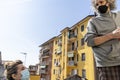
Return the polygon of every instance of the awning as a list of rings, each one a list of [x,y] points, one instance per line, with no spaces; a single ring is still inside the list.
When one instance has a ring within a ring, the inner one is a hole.
[[[47,66],[40,66],[40,68],[45,68]]]
[[[74,57],[74,54],[72,53],[68,53],[68,57]]]

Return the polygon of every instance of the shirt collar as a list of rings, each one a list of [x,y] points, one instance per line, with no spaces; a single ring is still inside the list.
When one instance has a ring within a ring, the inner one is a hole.
[[[99,13],[98,12],[98,16],[106,17],[110,17],[111,16],[111,12],[108,12],[103,14]]]

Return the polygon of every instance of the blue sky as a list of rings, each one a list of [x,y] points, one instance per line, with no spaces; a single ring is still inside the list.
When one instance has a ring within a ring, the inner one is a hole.
[[[88,15],[92,14],[93,12],[91,7],[90,0],[47,0],[0,0],[0,50],[2,53],[2,59],[5,60],[13,60],[22,59],[20,60],[24,61],[25,57],[21,52],[23,52],[27,53],[26,64],[26,66],[31,65],[33,65],[39,62],[39,52],[40,48],[38,46],[51,38],[60,34],[60,31],[66,27],[70,27]],[[120,6],[118,5],[117,4],[118,10],[120,10]],[[120,3],[120,0],[118,0],[116,4]]]

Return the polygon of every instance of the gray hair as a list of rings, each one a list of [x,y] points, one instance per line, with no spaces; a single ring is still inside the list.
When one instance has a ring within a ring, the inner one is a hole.
[[[115,5],[116,0],[106,0],[110,5],[110,10],[112,10],[116,9],[116,3]],[[96,8],[96,1],[98,0],[92,0],[92,5],[95,10],[96,10],[97,6]]]

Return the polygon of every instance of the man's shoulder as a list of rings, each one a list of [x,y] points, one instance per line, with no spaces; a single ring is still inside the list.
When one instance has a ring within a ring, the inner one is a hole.
[[[98,19],[100,18],[97,16],[92,17],[89,21],[89,22],[93,22],[97,20]]]

